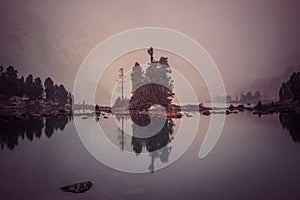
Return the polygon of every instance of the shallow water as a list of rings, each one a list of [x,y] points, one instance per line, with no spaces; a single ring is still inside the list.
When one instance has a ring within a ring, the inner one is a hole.
[[[136,128],[131,135],[124,134],[122,141],[122,131],[116,126],[123,120],[110,115],[105,119],[101,115],[98,122],[95,118],[81,119],[84,123],[91,123],[100,124],[110,141],[118,147],[120,151],[143,152],[149,154],[149,161],[144,168],[149,168],[149,173],[137,174],[131,174],[117,171],[104,165],[94,158],[85,147],[81,141],[72,119],[45,119],[22,122],[8,122],[1,124],[1,142],[2,148],[0,155],[1,199],[223,199],[300,199],[298,188],[300,184],[300,173],[299,116],[289,115],[282,116],[276,115],[270,115],[259,117],[245,112],[237,114],[228,115],[220,138],[210,154],[203,159],[198,159],[198,153],[207,129],[210,117],[206,116],[200,116],[199,125],[196,138],[189,149],[175,162],[163,169],[156,171],[156,167],[168,161],[168,157],[180,146],[174,145],[172,138],[178,134],[185,134],[176,132],[180,123],[185,120],[192,124],[197,122],[197,113],[192,113],[193,117],[173,120],[174,128],[165,129],[164,136],[156,138],[147,145],[142,145],[132,137],[137,133]],[[86,180],[90,180],[94,183],[93,187],[84,194],[71,194],[63,192],[58,188],[62,186]],[[156,145],[155,140],[165,140],[165,136],[171,138],[165,143],[158,141],[158,143],[171,147],[169,151],[161,154],[152,159],[149,150],[161,147]],[[125,118],[123,122],[123,130],[127,133],[131,131],[132,123],[130,118]],[[186,133],[192,130],[186,129]]]

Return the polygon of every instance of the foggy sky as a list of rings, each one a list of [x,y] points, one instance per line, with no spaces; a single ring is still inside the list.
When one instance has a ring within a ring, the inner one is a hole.
[[[22,76],[31,73],[44,79],[50,75],[56,82],[64,84],[71,91],[76,73],[84,59],[95,46],[112,35],[128,29],[140,27],[152,26],[169,28],[182,32],[198,41],[209,53],[219,68],[225,82],[226,89],[229,93],[234,91],[242,85],[283,72],[287,66],[300,65],[300,1],[255,0],[251,1],[234,0],[220,1],[208,1],[140,0],[97,1],[79,0],[50,0],[46,1],[32,0],[20,1],[10,0],[1,0],[0,23],[1,28],[0,37],[0,66],[14,65]],[[110,90],[103,85],[103,90],[107,97]]]

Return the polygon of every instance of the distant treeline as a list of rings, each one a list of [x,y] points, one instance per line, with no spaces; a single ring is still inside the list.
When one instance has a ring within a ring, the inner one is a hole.
[[[58,85],[54,84],[53,80],[49,77],[43,83],[40,77],[34,78],[30,73],[25,80],[23,76],[21,77],[18,76],[18,71],[12,66],[10,66],[5,69],[0,65],[0,95],[6,97],[11,97],[16,96],[23,97],[27,97],[31,99],[41,99],[50,100],[62,103],[66,103],[71,102],[71,95],[65,88],[62,84]]]
[[[246,96],[243,92],[243,90],[240,95],[240,102],[249,102],[261,100],[261,95],[259,91],[256,91],[254,95],[253,95],[251,91],[248,91],[246,94]]]
[[[238,94],[234,100],[230,95],[222,96],[217,96],[214,98],[214,102],[236,102],[247,103],[251,103],[256,102],[262,99],[262,96],[260,92],[258,91],[256,91],[253,95],[251,91],[248,91],[245,95],[243,91],[242,91],[239,97]]]
[[[283,82],[279,91],[279,95],[280,101],[295,100],[300,100],[300,72],[294,72],[290,77],[290,78],[287,82]]]

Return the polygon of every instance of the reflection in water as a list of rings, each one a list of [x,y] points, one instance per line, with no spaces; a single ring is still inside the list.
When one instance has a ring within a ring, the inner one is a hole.
[[[136,154],[140,154],[142,151],[144,146],[148,152],[152,152],[160,149],[164,147],[171,141],[171,137],[173,133],[173,128],[174,124],[172,119],[167,119],[164,124],[163,128],[156,134],[150,137],[145,137],[145,133],[147,136],[147,134],[152,135],[152,132],[148,129],[144,129],[141,127],[133,123],[133,132],[132,143],[133,149]],[[150,131],[149,132],[149,133],[146,132]]]
[[[126,145],[126,141],[125,143],[126,137],[124,131],[124,121],[126,121],[130,119],[130,115],[115,115],[116,119],[120,122],[121,122],[121,128],[118,127],[117,130],[118,135],[117,138],[118,141],[122,151],[124,150],[124,146]],[[98,116],[97,114],[98,117],[99,118],[99,114]],[[97,121],[97,117],[96,120]],[[99,122],[99,120],[98,118],[98,120]]]
[[[281,124],[283,128],[288,130],[293,140],[298,143],[300,142],[300,114],[288,113],[282,113],[279,115],[279,119]]]
[[[15,148],[18,144],[19,137],[23,139],[26,137],[30,142],[35,138],[40,138],[44,130],[45,135],[50,138],[56,130],[60,129],[62,131],[65,127],[67,123],[71,120],[71,116],[60,116],[53,118],[41,118],[43,117],[24,119],[19,119],[4,121],[0,122],[0,128],[1,132],[0,135],[0,139],[1,149],[4,149],[4,146],[11,150]]]
[[[89,180],[94,183],[93,188],[81,196],[76,196],[80,199],[177,199],[269,199],[300,199],[300,194],[298,190],[300,183],[300,159],[299,155],[300,145],[294,145],[290,136],[284,135],[285,131],[278,127],[279,119],[278,115],[264,115],[261,119],[246,112],[235,115],[228,115],[223,133],[224,139],[220,140],[210,158],[199,160],[197,154],[202,143],[201,137],[205,135],[210,119],[205,116],[200,116],[201,123],[197,133],[198,137],[184,154],[182,158],[176,161],[172,166],[150,176],[146,174],[133,175],[119,172],[104,165],[93,158],[85,148],[76,133],[76,127],[71,121],[61,133],[54,133],[51,139],[47,139],[44,133],[46,119],[42,131],[41,141],[30,142],[19,139],[19,144],[14,151],[0,151],[1,160],[0,165],[1,189],[1,199],[41,199],[75,199],[73,195],[58,192],[59,187],[79,181]],[[141,162],[142,167],[148,168],[152,171],[157,169],[159,165],[165,165],[160,160],[167,160],[169,154],[169,163],[176,148],[181,148],[179,143],[173,141],[159,151],[147,153],[146,140],[142,140],[142,152],[146,152],[148,160]],[[101,125],[110,140],[115,144],[119,146],[116,139],[118,126],[110,114],[108,119],[100,118]],[[125,116],[124,124],[126,140],[125,149],[133,152],[131,142],[138,138],[126,135],[128,129],[132,128],[130,117]],[[175,125],[172,137],[177,133],[176,129],[180,122],[178,119],[173,119]],[[197,123],[198,117],[184,118],[190,123]],[[94,118],[82,119],[87,123],[97,123]],[[172,146],[171,153],[162,151],[171,151],[167,146]],[[1,134],[4,129],[1,121]],[[140,159],[142,154],[135,158]],[[11,130],[15,126],[10,126]]]
[[[66,116],[60,116],[62,117],[52,118],[46,118],[45,123],[45,134],[47,137],[51,137],[53,135],[54,131],[58,130],[58,129],[62,131],[65,127],[67,123],[71,120],[71,118]]]
[[[171,142],[174,129],[174,123],[172,119],[163,119],[159,117],[153,117],[150,122],[159,125],[162,120],[166,120],[165,121],[163,128],[157,133],[154,136],[151,129],[144,129],[140,124],[144,125],[149,123],[149,117],[141,117],[135,116],[135,118],[139,118],[139,124],[132,123],[132,127],[133,133],[131,144],[134,152],[138,155],[141,153],[144,148],[150,153],[151,159],[151,163],[148,169],[152,172],[154,172],[154,162],[156,158],[159,158],[161,162],[168,162],[169,155],[171,151],[171,147],[167,145]],[[147,135],[153,135],[153,136],[147,138]],[[145,119],[144,123],[141,119]]]
[[[175,126],[174,120],[170,118],[166,118],[156,115],[152,115],[150,116],[148,112],[130,112],[130,115],[123,114],[119,114],[115,115],[115,119],[117,119],[120,124],[115,130],[117,134],[117,141],[116,145],[120,147],[121,151],[127,150],[132,151],[138,156],[144,151],[150,153],[150,163],[149,170],[153,173],[155,168],[154,165],[155,159],[159,159],[161,163],[166,163],[169,161],[169,157],[172,147],[169,145],[173,138]],[[100,122],[99,121],[101,114],[96,114],[96,122]],[[126,134],[126,130],[131,132],[131,134]],[[102,121],[102,123],[109,123],[109,121]],[[110,132],[114,127],[110,126]]]

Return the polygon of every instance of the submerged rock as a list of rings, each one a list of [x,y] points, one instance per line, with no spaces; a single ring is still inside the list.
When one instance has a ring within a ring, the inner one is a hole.
[[[83,193],[90,189],[92,186],[93,185],[92,182],[88,181],[86,181],[84,182],[76,183],[74,184],[61,187],[60,189],[65,192],[78,193]]]

